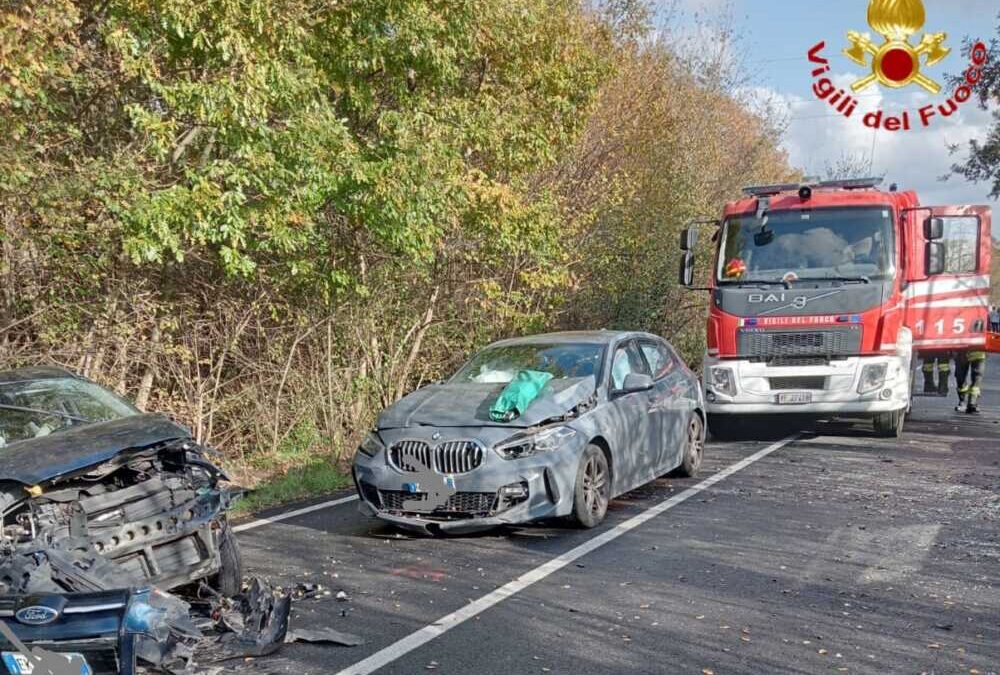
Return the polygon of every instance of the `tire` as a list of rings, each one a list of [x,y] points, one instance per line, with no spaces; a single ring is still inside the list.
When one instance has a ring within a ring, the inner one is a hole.
[[[213,580],[212,586],[222,595],[228,597],[232,597],[242,592],[242,579],[243,575],[241,554],[237,540],[228,523],[224,523],[219,536],[219,546],[220,568],[218,573]]]
[[[574,503],[572,517],[576,524],[583,528],[592,528],[600,524],[605,518],[610,497],[610,472],[607,459],[602,449],[594,445],[588,445],[580,459],[574,490]]]
[[[673,474],[680,477],[695,477],[700,469],[704,452],[704,426],[700,415],[694,412],[688,424],[685,448],[682,463]]]
[[[902,434],[905,420],[906,410],[902,410],[884,413],[877,413],[873,419],[873,425],[875,433],[880,437],[891,438],[899,438]]]

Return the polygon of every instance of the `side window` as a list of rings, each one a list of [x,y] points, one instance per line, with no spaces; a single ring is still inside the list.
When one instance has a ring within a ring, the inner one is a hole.
[[[941,241],[945,247],[945,273],[959,274],[976,272],[978,268],[979,230],[979,219],[974,216],[953,216],[944,218],[944,235]]]
[[[630,374],[648,374],[646,365],[633,341],[616,347],[612,365],[612,389],[617,390],[624,389],[625,379]]]
[[[640,348],[655,381],[668,375],[676,367],[676,363],[668,349],[665,345],[650,341],[641,341]]]

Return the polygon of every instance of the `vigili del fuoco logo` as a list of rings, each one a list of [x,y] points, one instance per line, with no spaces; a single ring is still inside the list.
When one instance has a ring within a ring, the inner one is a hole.
[[[922,0],[870,0],[867,17],[869,26],[882,37],[881,42],[867,33],[847,32],[848,45],[842,53],[853,62],[870,70],[849,86],[854,94],[877,84],[893,90],[915,85],[933,95],[939,95],[942,90],[941,84],[923,71],[941,63],[951,52],[945,32],[923,33],[918,43],[911,38],[923,29],[927,17]],[[864,114],[862,121],[865,126],[888,131],[907,131],[918,125],[929,127],[935,120],[953,116],[960,106],[972,98],[973,89],[979,82],[988,54],[986,45],[981,41],[974,44],[970,51],[970,63],[962,79],[945,101],[928,104],[913,111],[907,110],[891,115],[880,109]],[[858,106],[858,99],[843,88],[838,88],[827,75],[831,69],[829,60],[822,55],[827,43],[823,40],[808,51],[808,60],[815,66],[812,72],[814,94],[848,119],[853,117]]]

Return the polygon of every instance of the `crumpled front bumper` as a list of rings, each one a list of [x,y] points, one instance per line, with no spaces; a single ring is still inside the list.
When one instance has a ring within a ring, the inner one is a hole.
[[[126,632],[125,620],[132,594],[127,589],[89,593],[14,595],[0,596],[0,621],[24,647],[34,652],[41,650],[63,654],[81,654],[86,661],[91,673],[119,673],[131,675],[135,672],[135,635]],[[52,622],[41,625],[26,624],[17,618],[19,612],[26,607],[54,606],[59,608],[59,616]],[[0,673],[13,673],[8,662],[16,653],[23,654],[6,636],[0,636],[0,649],[5,653]]]
[[[383,450],[373,458],[358,452],[352,472],[360,499],[358,508],[361,512],[402,528],[430,534],[447,533],[459,534],[486,530],[505,525],[521,524],[540,519],[567,516],[572,511],[576,478],[580,458],[587,442],[581,435],[565,446],[553,452],[521,459],[505,460],[490,449],[482,465],[468,473],[451,476],[457,495],[497,494],[497,508],[487,513],[471,514],[458,511],[440,511],[421,513],[389,508],[383,499],[383,491],[397,492],[414,479],[412,474],[405,473],[390,465]],[[516,484],[527,485],[528,495],[525,500],[505,507],[499,495],[501,488]]]

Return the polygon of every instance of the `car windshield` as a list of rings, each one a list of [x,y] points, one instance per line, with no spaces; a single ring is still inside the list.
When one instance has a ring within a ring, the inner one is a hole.
[[[890,278],[893,274],[893,234],[891,209],[886,208],[826,208],[811,210],[785,210],[766,213],[762,219],[750,214],[728,218],[723,228],[717,278],[720,283],[770,282],[788,282],[800,279],[868,280]]]
[[[0,448],[17,442],[45,436],[73,427],[139,414],[137,410],[114,394],[98,385],[85,381],[67,377],[6,383],[0,383]]]
[[[550,373],[554,379],[560,379],[598,376],[603,356],[603,347],[598,344],[517,344],[504,346],[489,347],[478,354],[462,367],[453,378],[451,382],[505,384],[511,382],[519,371],[532,370]]]

